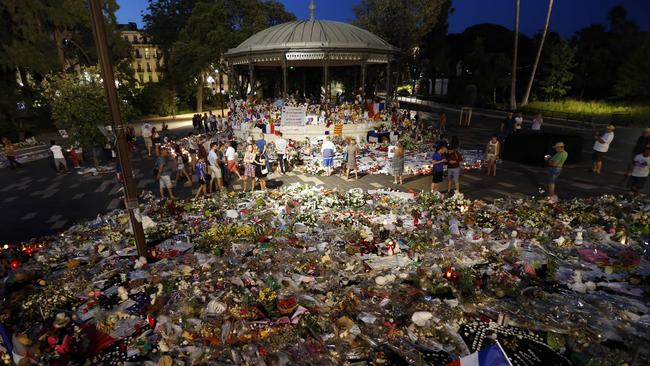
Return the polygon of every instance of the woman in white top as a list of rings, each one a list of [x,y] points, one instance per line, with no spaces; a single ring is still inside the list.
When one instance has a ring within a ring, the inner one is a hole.
[[[593,156],[592,154],[593,165],[592,172],[600,176],[602,165],[602,159],[606,152],[608,152],[609,147],[614,137],[614,131],[615,127],[610,124],[607,128],[606,132],[602,134],[595,133],[594,135],[595,141],[593,147]]]

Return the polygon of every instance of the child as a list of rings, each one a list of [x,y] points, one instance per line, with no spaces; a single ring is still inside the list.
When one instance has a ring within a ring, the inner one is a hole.
[[[441,183],[443,179],[444,165],[448,160],[444,158],[447,151],[447,145],[440,145],[437,149],[432,156],[432,164],[433,168],[432,170],[432,174],[431,193],[437,191],[437,184]]]
[[[634,196],[638,196],[641,189],[643,189],[645,182],[650,174],[650,146],[646,146],[642,154],[636,155],[633,161],[633,169],[628,184]]]

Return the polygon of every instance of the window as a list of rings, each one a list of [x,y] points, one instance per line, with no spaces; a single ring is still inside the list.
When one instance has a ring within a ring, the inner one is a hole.
[[[147,71],[150,72],[152,71],[151,63],[147,63]]]
[[[139,49],[136,49],[135,52],[135,58],[141,58],[141,54]]]
[[[145,58],[147,59],[151,58],[150,57],[149,49],[147,48],[145,48]]]
[[[137,78],[141,84],[143,82],[143,78],[142,74],[138,74],[137,77]]]
[[[150,82],[148,83],[152,82],[151,74],[148,74],[147,77],[147,82]]]

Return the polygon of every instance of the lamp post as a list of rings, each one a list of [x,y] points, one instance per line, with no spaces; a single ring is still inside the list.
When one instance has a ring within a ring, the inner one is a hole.
[[[111,64],[101,4],[101,0],[89,0],[92,25],[96,48],[97,48],[99,61],[109,109],[111,116],[111,123],[116,135],[117,154],[122,171],[126,205],[128,212],[135,239],[137,251],[139,256],[147,256],[147,247],[141,220],[141,215],[139,211],[137,195],[132,172],[131,163],[128,154],[128,147],[126,139],[125,128],[122,122],[112,64]]]

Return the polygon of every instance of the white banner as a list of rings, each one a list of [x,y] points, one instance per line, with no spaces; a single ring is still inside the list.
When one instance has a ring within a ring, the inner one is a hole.
[[[281,123],[281,127],[280,127],[282,131],[297,130],[304,127],[306,119],[307,106],[294,107],[286,106],[282,110]]]

